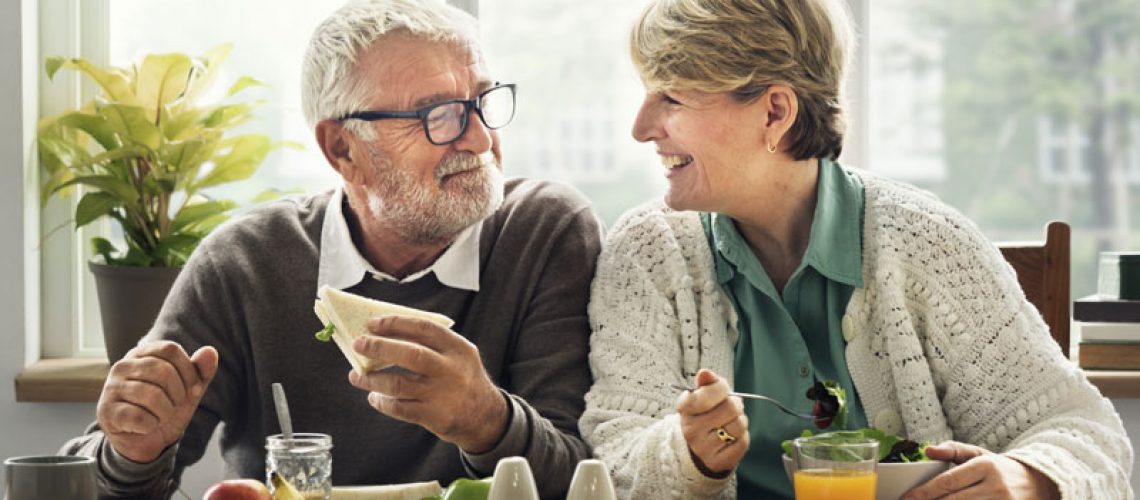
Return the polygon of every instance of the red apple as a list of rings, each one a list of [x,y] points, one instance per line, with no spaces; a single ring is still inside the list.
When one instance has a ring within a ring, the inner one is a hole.
[[[204,495],[203,500],[272,500],[271,494],[265,484],[259,481],[251,479],[236,479],[232,480],[224,480],[212,486]]]

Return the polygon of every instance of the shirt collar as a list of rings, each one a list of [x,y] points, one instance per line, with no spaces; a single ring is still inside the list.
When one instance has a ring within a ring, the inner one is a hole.
[[[805,253],[805,262],[830,279],[857,288],[862,286],[862,246],[861,242],[864,192],[861,180],[854,174],[842,168],[836,162],[822,158],[819,163],[819,175],[816,204],[808,249]]]
[[[343,290],[353,286],[369,275],[376,279],[408,283],[434,272],[441,284],[453,288],[479,292],[480,269],[478,236],[481,232],[482,221],[473,224],[460,233],[456,239],[432,265],[401,280],[375,269],[360,253],[353,243],[343,211],[344,191],[338,187],[329,199],[322,226],[317,289],[324,285]]]
[[[828,279],[855,287],[862,287],[862,251],[861,238],[863,214],[863,185],[859,178],[830,160],[820,159],[817,186],[817,201],[813,216],[809,243],[801,266],[811,266]],[[757,288],[762,290],[771,286],[766,274],[731,218],[723,214],[713,213],[710,219],[710,230],[719,283],[724,284],[731,280],[736,273],[742,273]]]

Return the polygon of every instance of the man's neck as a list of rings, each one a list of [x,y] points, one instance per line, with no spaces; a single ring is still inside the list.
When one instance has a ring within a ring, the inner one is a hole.
[[[454,241],[457,235],[443,241],[428,243],[411,243],[396,229],[381,229],[370,232],[366,231],[358,216],[346,203],[345,217],[352,239],[353,244],[364,258],[377,270],[397,279],[402,279],[431,266]],[[375,223],[370,227],[378,227]]]

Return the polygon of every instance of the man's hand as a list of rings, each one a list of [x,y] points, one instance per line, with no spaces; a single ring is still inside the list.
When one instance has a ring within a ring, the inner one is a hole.
[[[748,428],[748,419],[744,412],[743,404],[739,398],[729,396],[730,389],[726,380],[706,368],[698,372],[696,380],[698,388],[692,391],[686,391],[678,399],[676,408],[680,416],[682,431],[696,465],[705,475],[718,478],[724,477],[735,468],[748,450],[750,443]],[[727,432],[726,436],[717,431]]]
[[[136,462],[145,463],[154,461],[166,447],[179,441],[218,367],[218,352],[212,347],[199,348],[191,358],[180,345],[169,341],[159,341],[141,345],[133,349],[112,366],[97,405],[97,420],[105,435],[116,452]]]
[[[355,339],[353,347],[356,352],[385,364],[394,364],[406,370],[380,370],[361,375],[354,370],[349,373],[350,384],[369,392],[368,401],[378,411],[393,418],[420,425],[441,439],[455,444],[468,453],[481,453],[490,450],[505,433],[508,415],[508,403],[486,373],[476,346],[457,333],[429,321],[396,316],[371,318],[368,325],[371,335]]]
[[[925,448],[928,458],[947,461],[960,465],[939,475],[922,485],[913,489],[904,496],[904,500],[945,499],[1018,499],[1023,498],[1046,499],[1058,499],[1060,495],[1056,484],[1037,470],[1009,457],[991,452],[981,447],[952,441]]]

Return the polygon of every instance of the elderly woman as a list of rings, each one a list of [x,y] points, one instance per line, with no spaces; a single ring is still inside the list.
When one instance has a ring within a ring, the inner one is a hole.
[[[622,498],[791,498],[791,486],[781,466],[780,441],[800,435],[806,422],[728,395],[730,389],[766,394],[810,413],[813,404],[803,394],[818,381],[835,380],[848,394],[848,429],[866,426],[936,444],[928,456],[961,464],[910,492],[907,498],[1128,498],[1132,451],[1117,413],[1052,341],[1041,317],[1026,300],[1009,265],[971,222],[923,191],[836,164],[845,131],[839,93],[852,41],[849,20],[839,0],[654,0],[631,33],[632,57],[647,90],[633,129],[636,140],[655,144],[669,184],[665,199],[633,209],[618,222],[599,261],[589,311],[593,329],[590,360],[595,380],[579,425],[585,438],[611,467]]]

